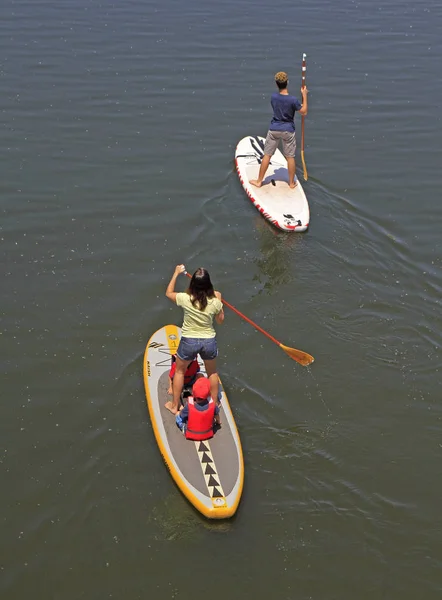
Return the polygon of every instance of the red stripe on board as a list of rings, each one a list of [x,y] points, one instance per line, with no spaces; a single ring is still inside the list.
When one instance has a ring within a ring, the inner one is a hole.
[[[265,218],[279,229],[283,231],[294,231],[298,228],[308,229],[309,223],[305,225],[283,226],[279,224],[278,220],[272,219],[272,215],[271,215],[262,208],[256,199],[247,188],[244,181],[239,168],[238,160],[235,157],[236,170],[241,183],[247,195],[252,202],[256,208],[262,215]]]

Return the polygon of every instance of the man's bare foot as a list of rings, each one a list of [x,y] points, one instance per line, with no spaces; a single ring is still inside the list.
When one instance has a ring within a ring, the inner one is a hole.
[[[250,180],[250,184],[251,184],[259,188],[262,186],[262,182],[260,182],[257,180]]]
[[[295,189],[297,187],[298,183],[297,181],[294,182],[289,184],[289,186],[291,189]]]
[[[173,405],[172,401],[169,401],[165,403],[165,408],[170,411],[173,415],[176,415],[178,412],[178,408],[174,408]]]

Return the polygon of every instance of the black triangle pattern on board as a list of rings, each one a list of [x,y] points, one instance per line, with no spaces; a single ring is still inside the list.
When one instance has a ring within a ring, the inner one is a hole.
[[[221,484],[219,480],[219,476],[217,472],[216,465],[211,453],[211,448],[209,443],[202,441],[195,442],[195,445],[203,472],[209,496],[214,499],[219,498],[224,498],[224,492]]]
[[[213,460],[209,455],[204,452],[202,457],[201,459],[201,463],[212,463],[213,461]]]
[[[215,475],[217,474],[215,470],[212,468],[210,464],[207,464],[206,467],[204,474],[207,475]]]
[[[210,476],[207,485],[211,487],[218,486],[220,485],[218,481],[211,475]]]

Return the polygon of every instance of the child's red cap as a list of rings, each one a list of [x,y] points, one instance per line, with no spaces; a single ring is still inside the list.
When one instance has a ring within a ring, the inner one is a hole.
[[[194,384],[192,389],[194,398],[202,399],[206,399],[210,394],[210,384],[209,379],[200,376]]]

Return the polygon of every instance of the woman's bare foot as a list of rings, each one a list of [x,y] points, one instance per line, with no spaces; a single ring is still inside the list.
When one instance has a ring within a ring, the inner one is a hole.
[[[167,392],[170,396],[171,394],[172,396],[173,392],[172,384],[170,384],[168,389]]]
[[[169,401],[165,403],[165,408],[170,411],[173,415],[176,415],[178,412],[178,406],[176,409],[173,405],[172,401]]]
[[[262,182],[260,182],[257,180],[250,180],[249,183],[259,188],[260,187],[262,186]]]
[[[298,184],[298,182],[296,181],[294,182],[289,184],[289,187],[292,189],[296,188]]]

